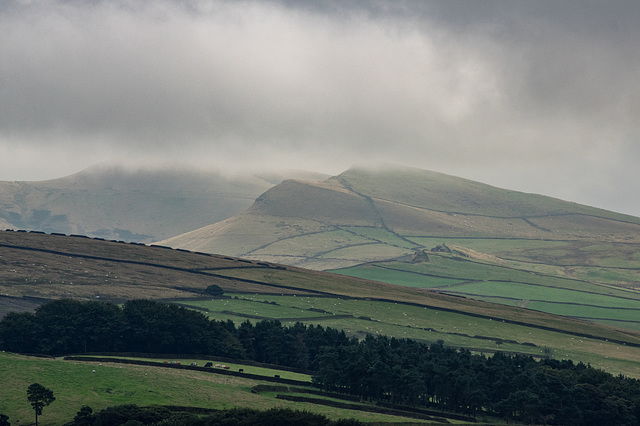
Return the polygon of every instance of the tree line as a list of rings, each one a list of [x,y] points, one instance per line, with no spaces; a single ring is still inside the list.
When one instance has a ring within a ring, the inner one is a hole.
[[[299,425],[312,426],[360,426],[364,424],[353,419],[340,419],[333,422],[324,415],[284,408],[274,408],[263,411],[245,408],[237,408],[225,410],[211,410],[207,414],[195,413],[174,408],[173,410],[167,407],[142,407],[132,404],[109,407],[96,413],[88,406],[83,406],[71,422],[65,426],[118,426],[122,425],[147,426],[276,426],[295,426]]]
[[[131,300],[121,307],[110,303],[58,300],[42,305],[33,313],[9,313],[0,322],[0,349],[14,352],[50,354],[54,355],[93,352],[129,352],[223,356],[313,370],[315,383],[325,390],[353,395],[376,402],[434,408],[476,416],[490,415],[525,423],[577,425],[632,425],[640,422],[640,382],[636,379],[613,375],[585,364],[553,360],[536,361],[533,357],[497,353],[490,357],[448,347],[441,342],[429,344],[412,340],[370,336],[360,341],[332,328],[300,324],[285,327],[278,321],[243,322],[237,326],[231,321],[210,320],[202,313],[178,306],[145,300]]]
[[[406,339],[398,339],[382,336],[366,338],[354,346],[324,349],[318,361],[319,369],[313,381],[327,390],[355,395],[363,399],[416,406],[429,406],[470,415],[487,415],[529,424],[596,425],[638,425],[640,417],[640,381],[620,375],[616,376],[582,363],[575,364],[570,360],[536,360],[529,356],[517,355],[511,356],[499,352],[490,357],[448,347],[440,341],[430,345]]]
[[[202,313],[177,305],[160,303],[148,300],[131,300],[121,306],[103,302],[80,302],[69,298],[49,302],[38,307],[35,312],[9,313],[0,321],[0,346],[3,350],[20,353],[58,355],[104,352],[136,352],[140,353],[208,355],[243,359],[303,369],[317,369],[317,359],[321,349],[326,346],[333,347],[357,343],[355,339],[349,339],[343,331],[321,326],[308,326],[298,323],[290,327],[285,327],[278,321],[261,321],[256,324],[246,321],[237,326],[230,320],[224,321],[210,320]]]

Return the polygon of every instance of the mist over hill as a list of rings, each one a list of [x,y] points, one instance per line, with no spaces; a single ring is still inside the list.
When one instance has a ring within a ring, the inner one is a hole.
[[[72,234],[79,234],[110,239],[141,242],[152,242],[191,230],[235,215],[249,207],[257,196],[288,177],[322,178],[323,176],[305,172],[265,173],[226,175],[222,173],[177,169],[156,169],[136,170],[113,166],[96,166],[64,178],[34,182],[0,182],[0,226],[4,228],[34,230]]]

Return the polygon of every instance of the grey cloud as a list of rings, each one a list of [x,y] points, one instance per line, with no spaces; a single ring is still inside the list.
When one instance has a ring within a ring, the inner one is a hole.
[[[638,190],[618,185],[620,170],[631,170],[640,155],[634,148],[639,140],[640,54],[637,50],[639,11],[638,2],[536,1],[441,2],[437,1],[360,1],[308,2],[286,1],[168,1],[148,2],[51,0],[47,2],[4,2],[0,7],[0,150],[14,153],[12,164],[0,162],[5,180],[21,166],[58,173],[80,169],[97,160],[122,158],[141,163],[178,161],[203,167],[276,165],[303,167],[333,173],[362,161],[383,159],[457,174],[495,184],[592,202],[613,203]],[[593,199],[593,175],[600,176],[601,195]],[[548,177],[577,183],[560,188]],[[627,179],[637,181],[640,173],[632,170]],[[619,209],[640,209],[622,202]]]

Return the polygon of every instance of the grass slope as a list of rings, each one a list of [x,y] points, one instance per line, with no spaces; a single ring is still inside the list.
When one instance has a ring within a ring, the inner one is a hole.
[[[275,395],[252,393],[251,389],[257,385],[270,383],[256,380],[189,370],[125,364],[69,361],[28,357],[0,352],[0,369],[3,385],[0,389],[0,412],[8,415],[11,424],[33,424],[35,419],[33,410],[26,398],[26,390],[30,384],[37,382],[52,390],[56,399],[50,406],[44,408],[39,423],[53,426],[62,425],[71,420],[83,405],[89,405],[95,412],[113,405],[136,404],[140,406],[157,405],[188,406],[216,409],[227,409],[235,407],[245,407],[263,410],[275,407],[284,407],[318,413],[333,419],[344,418],[357,418],[363,421],[398,422],[406,419],[397,417],[274,399]]]

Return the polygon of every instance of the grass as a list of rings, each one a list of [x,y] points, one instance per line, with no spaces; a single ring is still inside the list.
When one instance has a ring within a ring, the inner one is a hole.
[[[638,377],[640,373],[640,352],[639,348],[625,347],[625,356],[620,358],[619,344],[597,339],[588,339],[584,337],[506,322],[495,319],[473,317],[459,313],[397,303],[369,300],[356,300],[342,298],[239,294],[229,299],[205,300],[184,303],[206,309],[210,318],[225,319],[230,317],[226,312],[236,312],[249,309],[253,318],[230,316],[236,323],[248,320],[254,323],[262,319],[278,319],[286,325],[292,325],[299,321],[306,324],[315,324],[344,330],[351,335],[362,338],[368,334],[394,336],[400,338],[409,338],[429,342],[441,340],[452,346],[468,348],[476,352],[492,353],[497,350],[525,353],[534,356],[543,356],[547,347],[564,359],[565,355],[570,355],[574,361],[588,363],[594,360],[602,368],[615,374],[621,373]],[[575,338],[587,342],[578,347],[573,346]],[[302,314],[295,317],[288,316],[297,312]],[[510,336],[506,342],[501,336]],[[311,312],[317,317],[308,317]]]
[[[549,312],[557,311],[557,315],[563,315],[583,318],[609,320],[614,320],[634,322],[640,322],[640,307],[636,304],[630,309],[621,309],[617,307],[586,306],[578,304],[561,303],[538,301],[533,301],[526,304],[530,309],[543,310]]]
[[[204,359],[200,358],[181,358],[177,359],[169,358],[149,358],[133,357],[111,356],[100,356],[100,358],[126,359],[131,360],[139,360],[156,363],[160,366],[164,366],[166,362],[170,363],[174,361],[178,361],[183,365],[188,366],[195,362],[198,366],[203,367],[207,362],[211,362],[215,364],[220,364],[229,367],[229,371],[237,371],[242,368],[245,374],[252,374],[269,377],[276,375],[280,375],[280,378],[294,380],[311,383],[311,375],[293,372],[276,368],[270,368],[218,360],[211,358]],[[215,366],[212,371],[216,371]]]
[[[0,389],[0,412],[8,415],[12,424],[32,424],[35,419],[33,411],[26,398],[26,389],[32,383],[37,382],[52,390],[56,399],[50,406],[44,408],[42,415],[39,419],[42,424],[58,426],[70,421],[82,405],[88,405],[96,411],[110,406],[123,404],[152,405],[176,405],[223,409],[245,407],[263,410],[275,407],[285,407],[319,413],[333,419],[344,418],[355,418],[368,422],[398,422],[407,420],[398,417],[277,400],[269,395],[253,394],[251,387],[263,382],[241,378],[187,370],[135,365],[70,361],[36,358],[4,353],[0,353],[0,369],[3,385]]]
[[[16,392],[17,389],[26,389],[29,384],[36,381],[51,389],[56,397],[56,401],[44,410],[43,422],[50,424],[60,424],[71,419],[82,405],[88,405],[97,410],[113,405],[133,403],[140,405],[166,404],[221,408],[234,406],[236,400],[253,406],[257,404],[257,400],[249,394],[245,394],[238,391],[230,392],[231,380],[238,387],[248,389],[254,382],[235,378],[229,379],[204,375],[182,370],[162,370],[150,367],[109,364],[99,366],[95,363],[68,362],[57,360],[43,360],[4,354],[0,359],[3,371],[3,382],[12,385],[3,390],[1,411],[10,416],[11,421],[21,420],[21,424],[28,423],[33,413],[22,392]]]
[[[404,248],[389,245],[382,243],[371,243],[349,246],[338,248],[326,253],[324,253],[319,257],[323,258],[344,259],[358,259],[365,262],[377,260],[382,256],[386,258],[394,258],[408,255],[412,253]]]
[[[385,282],[389,279],[394,277],[396,272],[408,282],[412,281],[414,287],[419,287],[423,279],[428,283],[431,277],[447,279],[451,282],[478,281],[506,281],[533,284],[553,288],[571,289],[583,292],[593,292],[605,295],[616,295],[630,297],[635,297],[624,290],[612,287],[606,287],[577,279],[548,274],[551,268],[547,267],[541,272],[530,270],[521,269],[522,265],[515,263],[497,265],[481,261],[457,258],[439,255],[432,255],[429,262],[414,264],[402,262],[381,262],[332,271],[334,272],[352,276],[358,276],[362,275],[370,279],[376,279]],[[634,296],[640,300],[640,294]]]
[[[362,227],[348,226],[341,228],[347,231],[361,236],[373,241],[380,242],[394,246],[400,247],[406,249],[411,249],[419,247],[420,244],[405,239],[387,229],[376,227]]]
[[[479,282],[460,284],[447,288],[451,293],[466,294],[472,294],[481,297],[485,296],[510,298],[522,300],[529,300],[576,304],[583,305],[592,305],[584,307],[599,306],[614,308],[640,309],[640,304],[637,299],[627,299],[619,297],[612,297],[600,294],[587,293],[582,291],[550,287],[513,282],[483,281]]]
[[[537,310],[554,314],[582,318],[635,331],[639,329],[636,321],[640,321],[640,293],[636,288],[619,285],[622,279],[635,279],[640,271],[629,269],[616,269],[594,266],[559,267],[551,265],[509,260],[493,261],[489,258],[465,258],[455,254],[430,253],[428,262],[412,264],[404,262],[377,262],[334,271],[347,275],[412,287],[433,289],[444,293],[459,295],[474,299]],[[496,250],[505,250],[505,241],[501,241],[492,247]],[[482,240],[465,240],[476,242],[475,248],[481,248]],[[495,242],[486,242],[485,251]],[[529,248],[538,250],[537,244],[531,244]],[[448,242],[455,249],[462,247]]]
[[[461,283],[465,279],[449,278],[428,275],[417,272],[386,268],[382,265],[364,265],[345,269],[341,269],[334,272],[350,276],[371,280],[375,280],[397,285],[420,288],[430,288],[441,287]]]

